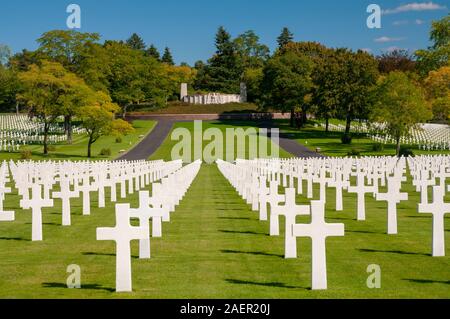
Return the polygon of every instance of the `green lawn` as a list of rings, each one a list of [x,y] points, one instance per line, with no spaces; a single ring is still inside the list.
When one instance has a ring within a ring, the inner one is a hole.
[[[153,129],[156,124],[156,121],[149,121],[137,120],[132,123],[136,131],[126,136],[122,136],[122,143],[116,143],[116,138],[113,136],[102,136],[92,147],[92,160],[98,160],[113,159],[119,156],[121,150],[129,150],[137,144],[142,138],[139,136],[147,135]],[[88,136],[84,135],[74,135],[74,140],[72,145],[64,144],[59,144],[55,145],[55,151],[50,152],[48,156],[43,155],[43,145],[30,145],[24,146],[20,149],[28,149],[32,151],[32,160],[54,160],[58,159],[67,160],[83,160],[87,159],[87,152]],[[0,160],[10,160],[8,159],[19,160],[21,157],[20,152],[12,153],[4,152],[0,152]],[[109,148],[111,151],[111,156],[101,156],[100,151],[104,148]]]
[[[322,127],[317,128],[310,124],[301,130],[289,127],[289,122],[285,120],[278,120],[277,124],[283,132],[287,134],[287,137],[295,140],[301,144],[306,146],[312,150],[316,151],[316,148],[321,148],[321,152],[327,156],[341,157],[346,156],[353,150],[360,152],[361,156],[381,156],[385,155],[392,156],[396,155],[395,144],[384,145],[384,150],[380,151],[374,151],[373,146],[378,143],[374,141],[362,134],[353,134],[353,140],[351,145],[342,145],[341,138],[344,133],[338,132],[330,132],[326,133]],[[405,147],[411,148],[415,155],[436,154],[450,154],[450,151],[434,151],[430,152],[421,150],[414,146],[410,146],[406,145]],[[336,124],[340,122],[334,119],[333,123]]]
[[[246,121],[228,121],[224,122],[220,121],[203,121],[203,132],[208,129],[219,129],[225,138],[227,128],[237,129],[241,128],[245,130],[254,126],[254,122]],[[162,159],[167,160],[171,160],[171,151],[178,142],[173,140],[170,133],[163,145],[158,149],[156,153],[151,156],[152,160]],[[172,131],[178,129],[186,129],[190,131],[192,136],[192,157],[194,160],[194,126],[193,122],[186,122],[184,123],[176,123]],[[268,154],[277,147],[279,153],[279,157],[285,157],[283,158],[291,157],[291,155],[270,141],[265,137],[259,137],[267,141]],[[236,139],[233,154],[230,154],[229,157],[236,157],[237,141]],[[248,147],[245,150],[245,157],[249,158]],[[210,141],[203,141],[203,148],[210,143]],[[249,142],[249,138],[246,138],[246,146]],[[226,143],[224,139],[224,147],[226,150]],[[225,159],[228,154],[224,151]]]
[[[39,243],[31,242],[31,212],[17,211],[16,222],[0,222],[0,298],[450,298],[450,237],[449,218],[446,219],[446,252],[448,257],[434,258],[430,256],[432,220],[430,216],[416,213],[419,194],[415,192],[409,180],[404,189],[410,193],[410,199],[399,205],[399,236],[386,236],[387,205],[367,196],[367,222],[356,222],[356,196],[345,193],[344,212],[334,212],[334,190],[327,191],[327,221],[333,223],[345,223],[346,236],[327,239],[328,291],[311,291],[311,241],[303,238],[298,240],[299,259],[283,260],[284,248],[283,230],[280,237],[268,237],[269,223],[258,221],[258,213],[252,212],[214,165],[203,165],[199,175],[169,223],[164,223],[162,239],[152,239],[152,260],[138,260],[138,242],[132,242],[133,293],[115,294],[115,244],[111,242],[95,241],[96,227],[112,227],[115,223],[114,206],[107,203],[106,209],[97,209],[97,196],[92,195],[92,216],[81,216],[81,200],[73,200],[72,227],[62,227],[59,200],[54,208],[44,209],[44,241]],[[82,290],[66,289],[67,265],[78,264],[81,268]],[[369,275],[365,270],[372,264],[380,265],[382,273],[382,289],[367,289],[366,282]],[[17,210],[19,197],[15,194],[6,196],[6,210]],[[154,157],[170,159],[171,142],[167,141]],[[224,128],[229,125],[218,122],[209,122],[206,127]],[[137,193],[124,201],[137,205]],[[297,222],[309,222],[309,217],[300,217]],[[190,123],[179,123],[177,127],[189,127]],[[299,202],[308,203],[306,198],[299,196]],[[315,197],[319,195],[316,186]]]

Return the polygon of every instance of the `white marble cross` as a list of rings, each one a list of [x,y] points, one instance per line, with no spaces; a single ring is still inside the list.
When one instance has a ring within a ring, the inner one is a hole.
[[[51,207],[55,204],[52,199],[43,199],[41,191],[41,185],[37,184],[33,184],[32,189],[32,199],[24,200],[24,199],[20,201],[20,206],[24,209],[32,209],[32,241],[43,241],[42,226],[42,208],[47,207]]]
[[[429,171],[427,170],[421,170],[420,173],[420,179],[416,181],[417,191],[420,191],[421,195],[421,203],[423,204],[427,204],[428,202],[428,190],[429,186],[434,186],[435,184],[435,179],[433,176],[430,180],[429,177]]]
[[[138,240],[145,239],[148,234],[148,230],[143,227],[134,227],[130,225],[130,204],[116,204],[116,226],[113,228],[97,228],[97,240],[111,240],[116,242],[116,292],[132,292],[131,254],[130,241],[133,240]]]
[[[130,209],[130,217],[139,219],[139,226],[147,230],[147,237],[144,239],[140,239],[139,244],[139,259],[147,259],[151,258],[150,237],[149,225],[149,221],[153,216],[152,208],[150,208],[150,196],[148,191],[139,191],[139,207],[136,209]]]
[[[15,212],[13,211],[4,211],[3,203],[4,199],[6,193],[10,193],[11,192],[11,188],[7,187],[5,187],[4,182],[1,182],[0,180],[0,221],[14,221],[15,219]]]
[[[336,190],[336,211],[342,211],[343,209],[343,189],[347,189],[349,185],[349,181],[345,180],[343,172],[341,170],[337,170],[335,173],[335,179],[328,184],[330,187],[334,187]]]
[[[325,206],[324,202],[318,201],[311,201],[311,224],[299,224],[293,225],[293,235],[296,237],[310,237],[312,241],[312,289],[315,290],[327,289],[327,275],[326,252],[326,238],[333,236],[345,236],[345,224],[328,224],[325,220]]]
[[[285,195],[282,195],[278,193],[279,184],[275,181],[271,181],[270,184],[270,193],[268,197],[268,201],[270,205],[270,236],[279,236],[280,231],[279,230],[279,217],[280,216],[275,213],[274,214],[275,208],[279,203],[286,201],[285,200]]]
[[[419,213],[431,213],[433,216],[433,232],[432,255],[435,257],[445,257],[445,234],[444,225],[445,215],[450,213],[450,203],[444,203],[444,189],[440,186],[433,186],[433,203],[422,203],[418,205],[418,209]]]
[[[270,190],[267,186],[267,182],[265,177],[261,175],[259,182],[258,194],[259,206],[259,220],[262,221],[267,221],[268,218],[267,213],[267,204],[269,200]]]
[[[310,215],[310,205],[296,205],[296,192],[295,188],[286,188],[285,191],[285,205],[275,205],[272,214],[277,216],[281,215],[285,215],[285,258],[288,259],[293,258],[297,258],[297,251],[296,238],[292,232],[292,227],[296,222],[296,216],[303,215]]]
[[[397,219],[397,204],[401,201],[408,200],[408,193],[401,193],[401,180],[397,175],[392,177],[388,177],[388,189],[387,193],[377,193],[376,200],[381,201],[387,201],[388,205],[388,234],[393,235],[398,234]]]
[[[356,186],[348,186],[346,190],[350,193],[356,193],[357,195],[357,219],[358,221],[362,221],[366,220],[365,203],[365,194],[368,193],[373,193],[377,191],[374,186],[365,186],[365,176],[363,172],[358,170],[357,175],[357,182]]]
[[[60,182],[60,186],[61,190],[58,192],[53,192],[52,197],[57,199],[61,199],[62,203],[62,226],[71,226],[71,210],[70,199],[79,197],[79,192],[77,189],[73,191],[70,188],[70,184],[68,179],[62,178]]]
[[[94,188],[90,183],[90,175],[86,173],[83,177],[83,182],[81,186],[77,186],[78,190],[82,193],[83,207],[83,215],[87,216],[91,214],[90,197],[90,193],[93,189]]]

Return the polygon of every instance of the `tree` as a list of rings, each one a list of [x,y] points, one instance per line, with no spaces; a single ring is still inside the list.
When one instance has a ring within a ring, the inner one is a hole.
[[[11,107],[16,103],[16,94],[18,93],[20,84],[17,77],[17,74],[11,69],[6,68],[0,65],[0,110],[5,111],[9,111]]]
[[[326,110],[327,105],[332,107],[322,100],[326,92],[322,92],[319,90],[324,76],[326,76],[325,72],[323,68],[329,55],[332,51],[321,44],[316,42],[290,42],[276,52],[276,55],[282,55],[290,52],[300,56],[305,57],[311,60],[313,64],[313,68],[311,76],[314,84],[311,95],[306,102],[302,104],[302,110],[301,114],[302,118],[302,123],[307,123],[307,113],[311,111],[311,107],[315,105],[319,112],[315,114],[326,119],[327,123],[330,116],[334,116],[334,112]]]
[[[196,89],[226,93],[236,93],[240,91],[240,81],[243,73],[243,69],[240,63],[234,42],[231,39],[231,35],[222,27],[220,27],[217,32],[215,41],[216,49],[216,53],[212,58],[208,60],[208,64],[198,72],[196,83]]]
[[[160,54],[157,48],[152,44],[146,51],[146,56],[155,58],[158,62],[159,60],[160,62],[161,58]]]
[[[312,78],[313,62],[308,58],[304,56],[299,56],[291,52],[287,52],[286,54],[274,57],[268,61],[263,71],[263,78],[261,88],[263,92],[262,105],[265,108],[272,108],[291,113],[291,126],[294,126],[296,109],[306,102],[305,99],[311,91],[313,86]]]
[[[393,71],[414,72],[416,67],[416,63],[408,52],[407,50],[395,50],[383,53],[382,55],[377,57],[379,64],[379,71],[383,74],[387,74]]]
[[[9,47],[5,45],[1,44],[0,45],[0,65],[4,65],[7,64],[11,56],[11,51]]]
[[[450,15],[449,15],[438,21],[434,21],[432,24],[432,28],[430,34],[430,39],[434,44],[426,50],[418,50],[415,54],[417,58],[417,66],[420,73],[423,77],[427,76],[430,71],[439,69],[441,67],[449,64],[450,50]]]
[[[318,103],[325,103],[321,106],[328,108],[329,115],[336,115],[346,121],[345,135],[350,136],[351,122],[356,118],[366,118],[372,101],[370,93],[375,85],[379,75],[378,70],[378,64],[375,58],[371,55],[363,51],[359,51],[355,53],[346,49],[337,49],[329,52],[321,70],[322,77],[318,84],[318,92],[315,97],[319,96]]]
[[[265,45],[259,43],[259,36],[256,35],[254,31],[250,30],[240,35],[234,40],[234,44],[238,55],[241,61],[240,63],[244,69],[252,68],[254,69],[263,67],[270,55],[270,49]]]
[[[41,65],[31,65],[29,70],[18,75],[23,87],[23,91],[18,95],[18,99],[24,103],[28,108],[30,116],[37,118],[44,126],[44,154],[48,155],[48,138],[50,127],[61,114],[61,108],[62,100],[66,92],[63,78],[68,74],[61,64],[53,62],[43,61]]]
[[[279,37],[277,38],[278,48],[281,49],[286,45],[294,40],[294,34],[290,32],[290,30],[286,27],[284,27]]]
[[[82,122],[82,126],[85,128],[88,135],[88,145],[87,154],[88,158],[92,158],[92,146],[101,136],[118,133],[125,134],[133,130],[132,126],[128,123],[122,120],[116,120],[115,115],[120,109],[118,105],[113,103],[108,95],[103,92],[97,92],[91,101],[90,105],[85,106],[81,108],[80,117]]]
[[[129,39],[127,39],[126,44],[132,49],[136,50],[143,51],[146,49],[146,45],[144,41],[138,34],[134,33],[133,33]]]
[[[420,123],[425,122],[431,118],[431,113],[427,105],[424,94],[420,87],[415,84],[406,74],[397,71],[389,73],[378,85],[375,94],[377,102],[371,113],[371,119],[372,121],[386,124],[386,131],[396,139],[396,151],[398,156],[400,154],[401,142],[401,138],[409,135],[412,128],[416,127]]]
[[[162,62],[170,65],[174,65],[175,64],[170,50],[167,46],[161,59]]]
[[[65,67],[74,72],[74,67],[77,63],[79,58],[85,50],[88,44],[99,42],[100,35],[96,33],[83,33],[72,30],[54,30],[44,33],[37,41],[40,46],[38,51],[44,54],[53,61],[61,63]]]
[[[446,66],[435,71],[431,71],[427,77],[424,82],[427,93],[428,99],[431,101],[434,118],[435,120],[448,122],[450,115],[450,66]]]

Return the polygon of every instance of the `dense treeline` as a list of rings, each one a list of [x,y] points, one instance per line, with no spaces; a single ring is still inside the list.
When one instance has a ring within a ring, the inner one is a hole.
[[[257,104],[262,109],[273,109],[291,113],[291,125],[301,127],[306,123],[308,113],[328,121],[333,117],[347,121],[345,134],[350,142],[350,123],[356,119],[375,119],[382,121],[416,122],[429,120],[448,121],[450,108],[450,15],[433,23],[430,37],[433,46],[413,54],[400,50],[387,52],[377,57],[361,50],[356,52],[345,48],[328,48],[317,42],[294,42],[294,35],[285,27],[277,39],[278,47],[272,54],[254,31],[247,31],[234,39],[222,26],[218,29],[215,40],[216,52],[208,61],[197,61],[193,67],[183,63],[176,66],[170,49],[166,47],[162,55],[153,44],[147,46],[139,35],[134,34],[126,41],[105,41],[101,44],[99,34],[56,30],[45,33],[38,39],[39,47],[36,51],[23,51],[12,56],[7,46],[0,46],[0,106],[3,111],[27,109],[31,115],[50,122],[57,117],[64,116],[70,142],[72,119],[81,116],[80,109],[84,114],[96,114],[86,111],[86,107],[103,107],[112,119],[118,114],[125,116],[130,106],[145,104],[160,108],[166,106],[169,101],[178,99],[180,83],[187,82],[191,89],[200,92],[238,93],[241,81],[247,84],[249,101]],[[414,118],[404,119],[397,109],[389,108],[390,104],[407,105],[406,113],[423,115]]]

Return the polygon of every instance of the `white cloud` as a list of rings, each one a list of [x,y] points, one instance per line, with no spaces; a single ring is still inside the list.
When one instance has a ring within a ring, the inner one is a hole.
[[[382,11],[383,14],[394,14],[413,11],[430,11],[447,9],[447,7],[442,5],[437,4],[431,1],[429,2],[424,2],[420,3],[416,2],[403,5],[397,7],[392,9],[387,9]]]
[[[399,41],[405,40],[405,38],[397,37],[398,38],[384,36],[379,38],[374,39],[375,42],[380,43],[394,42]]]
[[[425,21],[420,19],[416,19],[415,22],[416,25],[421,25],[425,23]]]

